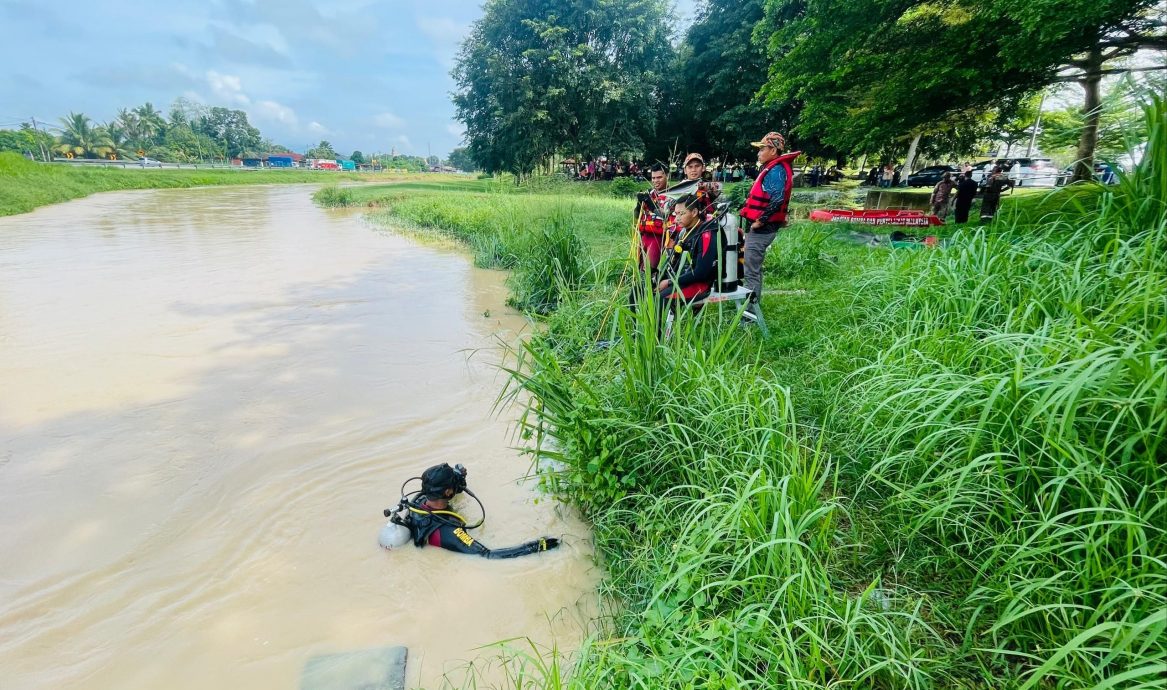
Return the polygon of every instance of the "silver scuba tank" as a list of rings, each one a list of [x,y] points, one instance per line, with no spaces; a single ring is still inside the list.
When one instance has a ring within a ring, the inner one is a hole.
[[[734,292],[738,287],[740,281],[739,270],[739,253],[740,249],[739,240],[741,233],[740,218],[736,213],[728,212],[721,216],[722,243],[723,249],[720,292]]]
[[[412,538],[410,530],[406,527],[390,520],[381,529],[378,538],[379,545],[388,550],[394,550],[407,545],[411,542]]]

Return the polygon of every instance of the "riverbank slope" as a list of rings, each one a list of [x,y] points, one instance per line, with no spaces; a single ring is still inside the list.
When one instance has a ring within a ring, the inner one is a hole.
[[[1163,507],[1167,501],[1163,440],[1167,433],[1167,184],[1165,110],[1160,102],[1147,110],[1151,152],[1115,188],[1080,187],[1010,200],[990,225],[946,229],[945,247],[894,250],[849,243],[836,227],[795,222],[767,254],[764,308],[771,336],[736,327],[731,315],[684,319],[669,341],[657,342],[654,309],[627,312],[630,204],[608,208],[600,199],[417,192],[383,200],[381,212],[469,242],[479,260],[511,268],[515,302],[545,316],[546,328],[518,353],[508,391],[531,399],[520,423],[547,489],[580,507],[591,521],[609,576],[602,589],[620,605],[569,666],[571,688],[805,687],[926,688],[1136,687],[1155,678],[1166,656]],[[556,688],[560,674],[528,659],[528,670]]]
[[[335,183],[339,181],[386,181],[424,179],[425,175],[380,173],[349,173],[330,171],[229,169],[217,168],[195,169],[179,169],[84,167],[62,164],[47,164],[30,161],[15,153],[3,152],[0,156],[0,216],[24,213],[39,207],[78,198],[105,191],[249,184],[304,183]]]

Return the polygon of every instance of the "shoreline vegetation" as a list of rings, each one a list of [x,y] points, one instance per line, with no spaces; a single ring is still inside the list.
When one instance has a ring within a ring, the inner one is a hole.
[[[1113,187],[1085,185],[1019,198],[987,227],[946,228],[952,240],[943,250],[871,249],[831,239],[836,229],[796,222],[774,245],[766,261],[768,339],[717,314],[682,320],[670,341],[657,342],[654,309],[624,310],[631,205],[593,195],[375,188],[317,194],[324,205],[362,205],[467,242],[480,265],[512,269],[513,302],[542,318],[545,326],[515,354],[502,400],[527,400],[518,427],[546,490],[578,507],[589,520],[608,575],[600,593],[614,604],[597,631],[570,658],[555,650],[502,648],[500,660],[522,686],[588,688],[1008,688],[1153,687],[1167,659],[1167,530],[1167,299],[1167,107],[1158,99],[1145,110],[1151,143],[1140,165]]]
[[[427,176],[417,174],[377,173],[357,173],[305,170],[247,170],[220,168],[180,169],[81,167],[65,164],[50,164],[30,161],[15,153],[0,151],[0,216],[14,215],[31,211],[39,207],[85,197],[99,192],[150,189],[183,188],[226,185],[269,184],[359,182],[421,179]]]

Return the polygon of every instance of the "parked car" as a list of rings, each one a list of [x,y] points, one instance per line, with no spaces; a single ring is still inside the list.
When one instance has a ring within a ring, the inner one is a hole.
[[[908,176],[907,183],[909,187],[933,186],[940,181],[945,173],[951,173],[954,179],[959,172],[957,167],[950,165],[935,165],[920,169]]]
[[[1094,171],[1094,180],[1102,184],[1118,184],[1118,178],[1116,169],[1107,163],[1096,162],[1093,167]],[[1058,176],[1057,185],[1060,186],[1067,184],[1073,176],[1075,165],[1070,165],[1063,169]]]
[[[1044,187],[1053,187],[1057,185],[1059,177],[1059,172],[1049,158],[1038,158],[1025,157],[1021,158],[1006,158],[983,161],[974,164],[972,171],[972,178],[983,186],[993,167],[999,165],[1008,176],[1015,186]]]

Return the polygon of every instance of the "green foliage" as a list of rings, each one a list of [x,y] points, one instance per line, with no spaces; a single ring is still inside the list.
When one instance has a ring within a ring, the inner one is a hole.
[[[261,136],[258,130],[249,123],[246,113],[241,110],[234,110],[221,107],[211,107],[193,125],[194,131],[205,135],[223,144],[227,157],[237,157],[248,151],[256,151],[261,143]]]
[[[682,151],[698,151],[732,160],[753,161],[757,151],[749,144],[770,131],[790,132],[797,121],[798,110],[795,103],[763,103],[753,98],[766,82],[770,65],[764,38],[755,35],[755,28],[764,16],[764,0],[737,0],[699,3],[697,15],[680,45],[666,95],[672,105],[665,113],[664,141],[655,150],[655,156],[667,160],[668,149],[678,142]],[[798,148],[815,155],[835,153],[826,149],[815,139],[807,137],[797,141]]]
[[[503,399],[525,401],[520,427],[547,487],[579,506],[591,520],[607,575],[603,593],[615,601],[609,616],[558,679],[545,676],[559,654],[526,660],[537,677],[554,687],[1142,688],[1155,686],[1167,656],[1167,562],[1165,447],[1167,404],[1167,105],[1155,98],[1145,112],[1149,144],[1141,165],[1114,187],[1083,185],[1014,205],[991,227],[957,234],[946,249],[906,252],[832,248],[857,273],[817,269],[827,241],[814,228],[794,227],[776,241],[768,281],[800,281],[807,294],[767,296],[765,309],[774,335],[760,343],[708,315],[682,316],[671,338],[661,340],[658,312],[649,301],[635,314],[615,305],[622,298],[599,286],[567,292],[546,333],[531,337],[508,366],[512,383]]]
[[[645,185],[642,181],[637,180],[630,177],[619,177],[612,180],[608,187],[608,191],[613,197],[628,198],[634,197],[639,192],[644,191]]]
[[[0,130],[0,152],[8,151],[23,154],[28,153],[33,155],[39,161],[42,156],[42,150],[47,151],[51,150],[55,142],[52,137],[42,132],[33,129],[30,124],[24,122],[18,130]]]
[[[340,157],[328,141],[322,140],[321,142],[307,151],[306,157],[314,159],[336,159]]]
[[[108,133],[104,128],[93,125],[92,120],[83,114],[71,112],[68,117],[61,120],[62,132],[59,138],[59,142],[53,149],[61,155],[71,155],[81,158],[103,158],[112,151],[113,145]]]
[[[479,170],[480,166],[476,163],[466,147],[457,147],[449,154],[448,161],[450,165],[459,170],[466,172],[473,172]]]
[[[808,4],[798,0],[768,0],[763,32],[769,37],[773,62],[764,94],[773,102],[801,101],[799,135],[821,135],[825,142],[846,151],[877,150],[887,142],[913,133],[977,127],[979,114],[1000,107],[1008,117],[1025,95],[1054,81],[1057,70],[1076,55],[1108,39],[1102,39],[1153,4],[1152,0],[1123,0],[1066,2],[1052,0],[1018,3],[1011,0],[961,0],[943,5],[924,0],[891,3],[878,0],[830,0]]]
[[[345,207],[355,205],[355,197],[351,188],[341,187],[334,185],[329,185],[317,190],[313,195],[313,200],[322,206],[331,208],[336,207]]]
[[[458,119],[465,124],[470,155],[486,172],[510,172],[521,178],[538,168],[554,153],[562,151],[588,156],[604,153],[621,156],[641,154],[656,117],[658,77],[671,51],[664,0],[601,0],[597,2],[568,4],[547,0],[491,0],[463,43],[453,75],[458,86],[454,98]]]
[[[1113,161],[1123,156],[1136,145],[1146,140],[1147,133],[1138,100],[1140,95],[1137,87],[1128,80],[1120,80],[1103,94],[1100,111],[1096,156],[1102,160]],[[1071,107],[1043,113],[1038,139],[1041,150],[1057,159],[1061,165],[1067,165],[1076,159],[1077,149],[1085,123],[1085,117],[1079,108]]]

